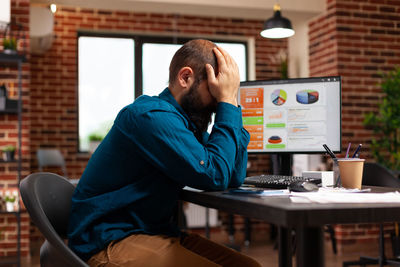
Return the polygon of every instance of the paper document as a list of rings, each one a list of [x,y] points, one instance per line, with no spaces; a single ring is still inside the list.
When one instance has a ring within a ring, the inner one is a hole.
[[[322,193],[358,193],[370,192],[371,190],[370,188],[362,189],[353,188],[355,189],[349,189],[341,187],[321,187],[320,189],[319,187],[319,192]]]
[[[362,190],[358,190],[356,189],[352,192],[348,190],[333,189],[325,190],[322,187],[318,192],[296,193],[292,192],[290,198],[292,202],[297,203],[400,203],[400,193],[396,191],[397,192],[379,193],[362,193]]]

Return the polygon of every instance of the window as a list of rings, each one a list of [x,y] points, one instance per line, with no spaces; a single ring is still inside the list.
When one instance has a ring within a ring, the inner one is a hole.
[[[91,33],[80,33],[78,37],[78,51],[79,87],[78,91],[79,117],[79,151],[86,152],[89,148],[89,136],[93,134],[104,136],[111,127],[116,116],[121,108],[133,102],[135,98],[142,94],[151,95],[157,95],[168,86],[169,64],[174,54],[188,39],[182,39],[174,40],[170,38],[160,37],[136,36],[101,36]],[[247,79],[247,47],[245,42],[221,41],[214,41],[229,52],[238,64],[242,82]]]
[[[169,74],[169,65],[175,53],[182,45],[172,44],[143,43],[143,58],[142,62],[143,72],[143,94],[148,95],[157,95],[168,86]]]
[[[126,105],[132,102],[134,98],[134,40],[130,39],[114,38],[80,37],[78,42],[79,52],[78,56],[79,82],[79,93],[78,97],[79,113],[79,151],[88,151],[89,145],[89,136],[94,134],[104,136],[111,127],[114,120],[119,110]]]
[[[148,95],[157,95],[168,86],[169,72],[169,65],[175,52],[183,45],[172,44],[152,43],[143,43],[143,58],[142,62],[143,74],[143,94]],[[226,50],[234,58],[238,65],[241,81],[245,81],[247,77],[246,72],[247,68],[246,59],[246,46],[242,43],[226,43],[216,42],[216,44]]]

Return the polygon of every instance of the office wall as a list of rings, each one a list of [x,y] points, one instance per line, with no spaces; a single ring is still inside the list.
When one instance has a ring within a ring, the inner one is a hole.
[[[398,1],[375,1],[327,0],[327,12],[311,21],[309,25],[310,76],[337,75],[342,76],[342,151],[346,152],[347,142],[352,142],[353,146],[363,143],[361,157],[371,160],[370,145],[372,132],[364,128],[362,123],[365,113],[376,110],[382,96],[381,90],[377,85],[380,81],[379,72],[386,72],[400,65],[400,6]],[[336,228],[339,243],[344,244],[359,242],[377,241],[376,233],[378,229],[371,225],[349,225]]]
[[[346,148],[349,141],[354,144],[363,143],[362,157],[370,157],[369,148],[372,132],[364,128],[362,124],[365,113],[376,110],[382,96],[380,88],[376,85],[380,82],[379,72],[387,72],[400,64],[400,7],[397,1],[347,1],[337,0],[328,2],[327,14],[316,19],[310,23],[310,76],[331,75],[342,75],[342,126],[343,134],[342,147]]]

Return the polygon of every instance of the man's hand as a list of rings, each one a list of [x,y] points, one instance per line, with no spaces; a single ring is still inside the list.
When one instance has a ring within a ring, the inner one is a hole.
[[[226,51],[219,47],[212,48],[216,56],[218,65],[219,72],[216,77],[213,67],[209,64],[206,64],[206,69],[207,73],[209,90],[211,95],[219,102],[224,102],[232,104],[237,106],[237,95],[240,82],[238,67],[234,60]]]

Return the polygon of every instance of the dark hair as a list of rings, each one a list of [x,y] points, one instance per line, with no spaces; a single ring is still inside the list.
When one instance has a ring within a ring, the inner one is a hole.
[[[198,39],[192,40],[186,43],[176,52],[171,61],[169,69],[169,86],[173,85],[181,68],[186,67],[192,68],[196,80],[200,80],[199,81],[207,79],[207,75],[205,67],[207,63],[211,65],[216,73],[218,73],[217,66],[217,61],[214,53],[212,49],[217,46],[212,42],[207,40]]]

